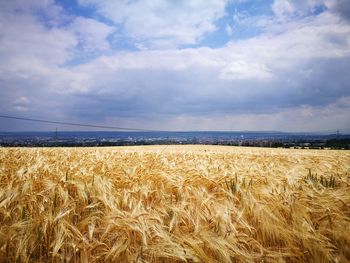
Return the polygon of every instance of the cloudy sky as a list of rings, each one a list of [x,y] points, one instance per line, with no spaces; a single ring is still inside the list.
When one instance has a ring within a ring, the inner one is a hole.
[[[0,114],[29,118],[166,130],[269,130],[292,131],[333,131],[350,132],[350,0],[344,0],[60,0],[0,0]],[[56,126],[5,119],[0,119],[0,131],[26,130],[53,130]],[[68,130],[72,127],[57,127],[61,130]]]

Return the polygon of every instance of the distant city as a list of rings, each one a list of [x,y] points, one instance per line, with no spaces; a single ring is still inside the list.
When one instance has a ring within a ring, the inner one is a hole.
[[[324,149],[350,149],[350,134],[340,134],[338,131],[332,134],[302,133],[268,132],[252,132],[248,131],[242,132],[179,132],[121,132],[99,131],[88,132],[64,131],[55,131],[51,132],[0,132],[0,146],[7,147],[64,147],[119,146],[146,145],[179,144],[196,144],[219,145],[244,146],[267,147],[299,148]]]

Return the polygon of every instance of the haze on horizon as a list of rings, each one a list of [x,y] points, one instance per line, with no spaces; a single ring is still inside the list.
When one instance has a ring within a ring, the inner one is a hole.
[[[125,127],[164,130],[268,130],[298,132],[341,130],[350,133],[350,0],[191,0],[183,1],[166,0],[134,1],[126,0],[13,0],[0,2],[0,114],[21,117]],[[0,118],[0,131],[27,131],[54,130],[55,125],[5,119]],[[69,127],[58,128],[64,130],[77,130]]]

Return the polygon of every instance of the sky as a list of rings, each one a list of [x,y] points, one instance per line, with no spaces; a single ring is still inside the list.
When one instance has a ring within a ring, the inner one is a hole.
[[[350,132],[350,0],[132,0],[0,0],[0,115],[114,126],[164,130],[288,131],[293,132],[331,131]],[[72,127],[5,119],[0,118],[0,131],[33,131],[82,129]]]

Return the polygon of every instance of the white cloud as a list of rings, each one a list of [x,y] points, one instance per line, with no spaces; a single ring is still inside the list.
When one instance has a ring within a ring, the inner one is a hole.
[[[0,24],[1,28],[0,49],[0,54],[2,62],[0,67],[5,78],[12,74],[22,74],[29,76],[33,71],[42,72],[46,72],[50,66],[55,66],[65,63],[71,56],[70,50],[78,43],[75,37],[71,32],[54,27],[50,28],[43,24],[35,15],[35,10],[28,10],[24,9],[20,12],[13,8],[8,7],[0,10]],[[43,5],[42,8],[46,8],[50,9],[52,7]]]
[[[280,18],[291,16],[303,16],[312,14],[316,9],[321,7],[325,5],[328,0],[275,0],[273,4],[272,5],[272,9],[277,17]],[[330,0],[333,1],[339,1],[337,0]]]
[[[295,12],[296,10],[296,9],[293,4],[289,1],[281,0],[275,0],[272,6],[272,8],[276,16],[281,17],[286,15],[290,15],[290,14]]]
[[[150,1],[138,1],[90,0],[78,0],[81,5],[93,5],[97,8],[98,12],[118,25],[123,25],[124,29],[126,35],[134,39],[134,43],[145,42],[152,47],[172,47],[184,44],[194,44],[205,34],[216,30],[215,22],[225,15],[225,6],[228,0],[213,0],[201,1],[197,0],[183,1],[160,0]]]
[[[1,1],[0,16],[0,78],[1,82],[0,89],[0,111],[7,112],[11,109],[22,112],[26,111],[30,113],[43,113],[55,106],[54,99],[55,95],[51,93],[56,89],[55,85],[61,77],[60,73],[62,65],[73,57],[73,50],[78,43],[77,39],[73,33],[57,26],[61,24],[61,19],[59,15],[62,10],[58,7],[54,5],[53,1]],[[40,18],[46,17],[45,24]]]
[[[224,79],[231,79],[235,80],[246,79],[267,79],[272,77],[272,75],[270,71],[266,66],[265,64],[249,63],[246,61],[239,60],[235,60],[227,65],[221,72],[220,77]]]
[[[274,62],[275,65],[282,66],[290,66],[296,61],[303,61],[315,58],[326,58],[343,57],[349,55],[350,49],[350,24],[339,22],[338,18],[328,13],[324,13],[312,19],[307,18],[294,22],[290,22],[275,26],[271,26],[265,30],[265,34],[262,34],[261,36],[241,41],[234,41],[228,44],[229,50],[237,57],[248,57],[254,59],[255,61]]]
[[[26,97],[23,96],[18,98],[12,103],[15,104],[27,104],[31,101]]]
[[[291,17],[309,15],[316,11],[317,8],[327,8],[331,12],[338,15],[343,18],[350,20],[350,1],[346,0],[275,0],[272,5],[272,9],[275,15],[280,19],[287,19]]]
[[[13,110],[17,111],[18,112],[25,112],[29,110],[28,105],[29,107],[30,100],[26,97],[23,96],[16,99],[12,102],[12,106]]]
[[[68,30],[75,33],[77,36],[81,45],[84,50],[89,52],[99,50],[105,50],[110,48],[109,43],[106,38],[115,30],[115,28],[107,25],[96,20],[82,17],[76,17],[68,26]]]

